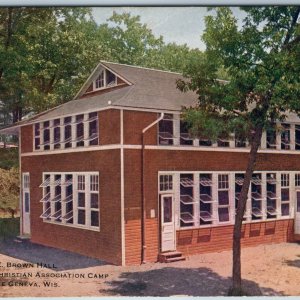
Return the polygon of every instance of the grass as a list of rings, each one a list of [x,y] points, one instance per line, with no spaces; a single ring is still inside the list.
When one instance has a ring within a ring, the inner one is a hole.
[[[15,237],[18,235],[19,235],[20,219],[21,218],[0,218],[0,241],[1,241]]]

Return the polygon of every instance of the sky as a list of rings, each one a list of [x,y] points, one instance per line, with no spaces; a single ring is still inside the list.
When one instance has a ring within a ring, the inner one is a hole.
[[[118,13],[129,12],[133,15],[139,15],[141,18],[141,23],[147,24],[147,27],[151,29],[154,35],[158,37],[162,35],[166,43],[175,42],[178,44],[186,44],[192,48],[197,48],[204,50],[205,46],[201,39],[201,35],[205,26],[204,21],[204,17],[209,14],[206,7],[98,7],[93,9],[93,16],[98,24],[104,23],[111,16],[114,10]],[[234,13],[237,18],[241,19],[244,14],[236,7],[232,8]]]

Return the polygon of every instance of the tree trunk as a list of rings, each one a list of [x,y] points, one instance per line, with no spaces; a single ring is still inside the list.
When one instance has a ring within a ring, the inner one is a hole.
[[[232,295],[242,295],[241,263],[241,233],[242,223],[247,201],[248,196],[248,192],[254,169],[257,156],[257,152],[260,145],[262,134],[262,128],[257,128],[250,143],[251,148],[250,150],[247,167],[242,188],[238,203],[237,211],[235,221],[233,236],[233,258],[232,281],[232,287],[230,293]]]

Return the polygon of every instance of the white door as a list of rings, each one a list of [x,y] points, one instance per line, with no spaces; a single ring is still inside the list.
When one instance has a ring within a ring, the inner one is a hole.
[[[30,235],[30,182],[29,173],[23,173],[23,184],[22,203],[22,222],[23,234]]]
[[[167,194],[169,195],[162,195],[161,198],[161,252],[176,250],[176,243],[175,238],[176,230],[175,232],[174,203],[174,199],[173,195]]]

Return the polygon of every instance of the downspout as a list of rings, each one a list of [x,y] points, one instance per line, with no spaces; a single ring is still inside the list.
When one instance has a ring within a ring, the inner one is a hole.
[[[145,143],[144,138],[146,131],[147,131],[156,124],[163,119],[165,113],[161,113],[160,117],[152,123],[143,129],[141,137],[142,141],[141,165],[141,217],[141,239],[142,243],[141,252],[141,262],[143,265],[146,261],[145,260],[146,254],[145,229],[146,212],[145,205],[145,185],[144,174],[145,166],[144,168],[145,152]]]

